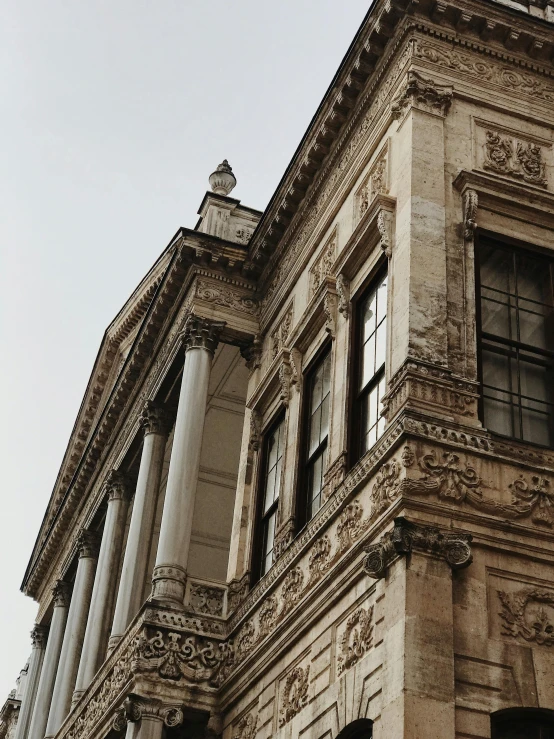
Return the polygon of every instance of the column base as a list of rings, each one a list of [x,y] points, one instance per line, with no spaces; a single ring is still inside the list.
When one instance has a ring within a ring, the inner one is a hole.
[[[172,565],[161,565],[154,568],[152,580],[152,592],[149,600],[164,601],[182,606],[184,605],[184,600],[186,581],[186,570],[180,566]]]

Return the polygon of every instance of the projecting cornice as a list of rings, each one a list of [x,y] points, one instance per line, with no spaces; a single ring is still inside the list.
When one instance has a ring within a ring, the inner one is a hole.
[[[119,428],[130,398],[134,396],[139,380],[154,358],[168,317],[176,307],[191,268],[206,269],[244,288],[249,284],[254,291],[253,281],[256,271],[248,261],[247,247],[191,230],[181,228],[152,269],[141,283],[143,290],[137,289],[107,330],[75,427],[79,429],[83,418],[93,417],[93,427],[80,437],[74,430],[36,542],[22,585],[22,590],[32,597],[36,596],[42,579],[71,529],[71,519],[86,497],[91,484],[96,479],[106,452]],[[128,355],[115,378],[110,375],[110,369],[116,356],[119,345],[133,330],[137,331]],[[91,387],[97,404],[91,405],[90,396]],[[102,408],[97,406],[103,392],[105,400]],[[101,376],[103,385],[98,385]]]
[[[538,71],[540,67],[550,77],[554,44],[554,25],[534,16],[488,0],[377,0],[364,20],[356,36],[253,235],[250,245],[250,254],[253,263],[263,270],[261,281],[263,287],[267,286],[281,253],[295,236],[307,210],[316,206],[316,197],[324,180],[329,174],[329,165],[339,147],[343,146],[350,135],[354,108],[359,109],[374,92],[400,35],[412,29],[432,29],[434,33],[447,34],[458,41],[462,39],[484,51],[488,48],[517,67]]]

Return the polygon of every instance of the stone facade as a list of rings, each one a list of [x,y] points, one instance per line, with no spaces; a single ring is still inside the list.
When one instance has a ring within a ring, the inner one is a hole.
[[[212,174],[195,230],[182,227],[107,330],[22,586],[40,605],[17,739],[102,739],[112,732],[147,739],[171,736],[233,739],[369,737],[395,739],[506,737],[539,737],[538,725],[553,727],[554,701],[554,450],[523,431],[500,435],[487,423],[478,253],[487,238],[544,261],[554,256],[554,16],[550,0],[375,0],[267,210],[262,215],[229,196],[237,180],[226,161]],[[552,338],[539,351],[552,384]],[[522,418],[525,392],[519,390],[518,412]],[[548,332],[552,305],[544,300]]]

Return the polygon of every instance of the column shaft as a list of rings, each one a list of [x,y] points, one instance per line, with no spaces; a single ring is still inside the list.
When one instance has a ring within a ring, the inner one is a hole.
[[[45,651],[47,636],[47,628],[37,625],[31,633],[32,643],[33,644],[19,715],[14,739],[25,739],[29,726],[36,698]]]
[[[79,543],[79,558],[75,580],[54,687],[51,706],[46,727],[46,737],[55,736],[69,712],[79,663],[93,586],[98,550],[98,537],[91,532],[82,531]]]
[[[59,580],[54,589],[54,606],[46,649],[29,730],[28,739],[44,739],[47,720],[52,699],[52,695],[68,613],[69,603],[69,584]]]
[[[90,683],[104,659],[114,596],[116,574],[118,570],[122,547],[122,543],[128,506],[128,482],[120,472],[112,471],[107,481],[108,505],[88,617],[73,699],[74,704]]]
[[[184,339],[187,348],[180,393],[159,541],[153,577],[153,598],[183,604],[186,573],[203,434],[211,362],[223,324],[209,321],[192,316],[187,323]]]
[[[165,411],[149,401],[140,419],[145,429],[145,435],[136,490],[116,603],[109,645],[110,651],[115,647],[142,604],[150,544],[152,536],[166,444],[168,423]]]

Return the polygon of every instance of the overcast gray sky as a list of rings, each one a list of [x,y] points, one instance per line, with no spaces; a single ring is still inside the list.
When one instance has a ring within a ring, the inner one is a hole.
[[[0,707],[30,653],[30,634],[37,606],[18,590],[104,330],[179,226],[194,227],[209,174],[223,158],[228,158],[239,181],[233,195],[254,208],[264,209],[370,4],[370,0],[209,0],[87,0],[4,0],[0,5],[0,132],[0,220],[1,236],[0,385],[3,396],[0,564],[2,654],[0,661]]]

